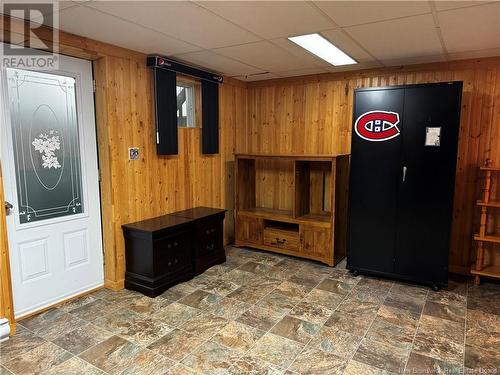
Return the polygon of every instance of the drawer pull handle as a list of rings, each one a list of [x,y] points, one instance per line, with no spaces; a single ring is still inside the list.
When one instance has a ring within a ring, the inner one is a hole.
[[[279,244],[284,244],[286,243],[286,239],[284,239],[276,238],[276,243]]]
[[[211,231],[211,233],[214,233],[215,232],[215,228],[212,228]]]
[[[167,246],[169,249],[172,248],[172,244],[169,243]]]
[[[174,264],[177,264],[178,263],[178,259],[177,258],[174,260]]]
[[[172,264],[172,262],[170,260],[168,263],[169,268]]]
[[[178,246],[178,242],[174,242],[174,247],[177,247]]]
[[[207,250],[213,250],[215,246],[213,243],[211,244],[206,246]]]
[[[207,229],[206,232],[207,236],[208,235],[210,234],[210,230]]]

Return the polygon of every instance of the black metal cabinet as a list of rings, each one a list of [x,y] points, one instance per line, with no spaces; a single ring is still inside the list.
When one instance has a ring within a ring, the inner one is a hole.
[[[201,274],[207,269],[214,265],[222,263],[226,261],[226,257],[223,242],[223,222],[226,210],[204,207],[198,207],[188,210],[177,212],[172,215],[192,219],[195,223],[195,231],[193,251],[193,266],[195,275]]]
[[[349,235],[347,267],[352,270],[390,276],[432,285],[436,287],[447,285],[447,269],[459,127],[462,82],[445,83],[356,90],[351,155],[349,207]]]
[[[180,282],[193,278],[192,255],[192,234],[193,222],[188,219],[167,215],[159,217],[123,226],[125,241],[126,261],[125,288],[139,291],[151,297],[155,297],[170,287]]]

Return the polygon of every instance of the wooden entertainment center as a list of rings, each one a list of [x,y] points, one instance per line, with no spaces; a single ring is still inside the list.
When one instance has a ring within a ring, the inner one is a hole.
[[[346,256],[349,155],[310,155],[236,154],[236,246],[246,246],[319,261],[333,266]]]

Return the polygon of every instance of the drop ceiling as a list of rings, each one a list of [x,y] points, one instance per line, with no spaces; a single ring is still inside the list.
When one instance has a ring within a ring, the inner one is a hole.
[[[154,53],[161,54],[229,76],[247,81],[357,69],[500,55],[500,2],[458,1],[195,1],[72,1],[59,3],[59,28],[65,31],[149,54]],[[355,66],[334,67],[290,42],[286,37],[318,32],[360,63]]]

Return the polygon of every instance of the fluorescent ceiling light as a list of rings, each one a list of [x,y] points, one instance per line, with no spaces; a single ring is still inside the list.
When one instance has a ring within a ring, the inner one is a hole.
[[[287,38],[293,42],[315,55],[335,66],[357,64],[357,62],[322,36],[316,33],[310,34],[291,37]]]

